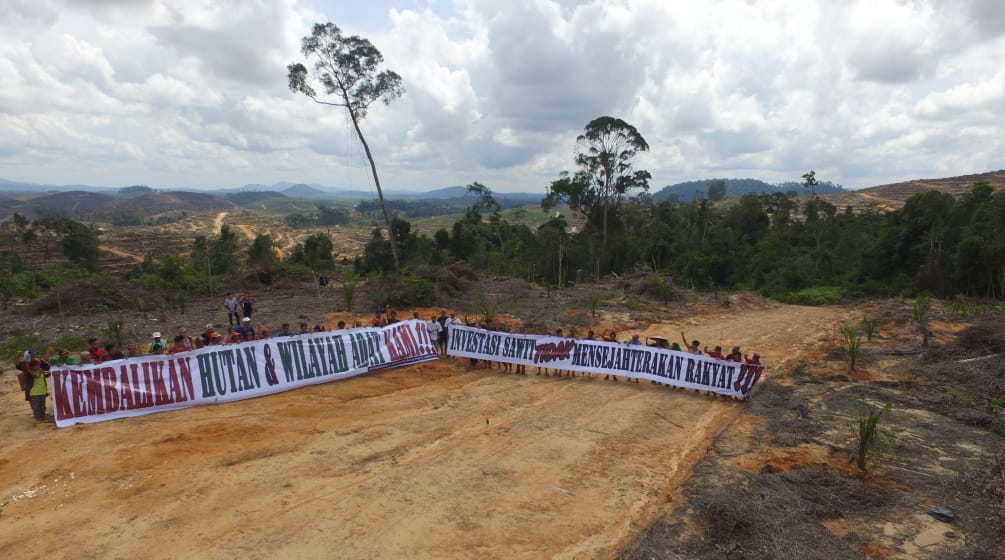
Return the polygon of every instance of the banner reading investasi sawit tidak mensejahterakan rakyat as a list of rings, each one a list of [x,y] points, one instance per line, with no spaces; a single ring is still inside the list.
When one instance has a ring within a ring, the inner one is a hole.
[[[738,398],[746,398],[753,390],[763,371],[763,365],[743,364],[668,349],[591,340],[582,340],[540,335],[526,335],[492,331],[457,325],[449,328],[447,355],[581,372],[610,374],[655,381],[682,388],[706,391]]]
[[[424,321],[408,320],[380,328],[362,328],[273,338],[205,348],[177,354],[144,356],[92,365],[60,366],[51,371],[53,406],[57,426],[64,427],[79,423],[89,423],[204,405],[242,400],[351,377],[370,371],[407,365],[437,359],[436,343],[430,339]]]

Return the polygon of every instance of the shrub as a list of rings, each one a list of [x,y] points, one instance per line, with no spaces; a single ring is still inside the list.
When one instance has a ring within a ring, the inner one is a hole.
[[[843,298],[844,294],[842,288],[831,286],[820,286],[808,288],[794,292],[790,292],[779,295],[774,298],[784,303],[815,306],[820,305],[839,304]]]
[[[871,342],[877,331],[878,327],[878,322],[875,318],[867,316],[863,316],[861,320],[862,328],[867,340]]]
[[[856,328],[844,322],[840,324],[839,329],[844,340],[845,346],[845,352],[849,362],[849,370],[854,370],[857,358],[861,356],[861,337]]]
[[[868,403],[861,395],[856,401],[856,406],[858,413],[855,429],[856,441],[856,451],[851,455],[850,460],[855,462],[860,471],[865,472],[867,468],[867,456],[873,451],[883,454],[891,453],[893,449],[892,437],[879,427],[880,422],[888,419],[893,405],[889,401],[880,409]]]

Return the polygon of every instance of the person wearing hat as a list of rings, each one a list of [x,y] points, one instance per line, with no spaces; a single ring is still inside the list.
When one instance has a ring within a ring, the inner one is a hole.
[[[162,339],[162,334],[158,331],[153,332],[151,341],[147,344],[146,354],[154,354],[156,355],[165,354],[168,350],[167,342]]]
[[[207,323],[204,330],[199,337],[203,339],[205,345],[209,345],[213,343],[214,339],[214,335],[218,337],[219,335],[215,331],[214,325],[211,323]]]
[[[241,325],[235,328],[235,331],[242,341],[255,340],[255,330],[251,323],[250,317],[246,316],[243,317]]]
[[[187,328],[183,326],[179,328],[178,336],[182,337],[185,350],[191,350],[195,347],[191,336],[187,332]]]
[[[46,400],[48,390],[45,378],[49,376],[49,364],[41,359],[35,350],[30,349],[23,353],[18,352],[15,359],[15,366],[22,371],[25,381],[25,400],[29,402],[35,421],[41,421],[45,420]]]
[[[64,348],[58,352],[57,357],[46,361],[49,361],[50,365],[77,365],[77,360],[73,357],[68,349]],[[47,351],[47,355],[51,353],[54,350],[50,347]]]
[[[632,346],[642,346],[642,342],[641,342],[639,333],[634,333],[631,338],[625,345]]]

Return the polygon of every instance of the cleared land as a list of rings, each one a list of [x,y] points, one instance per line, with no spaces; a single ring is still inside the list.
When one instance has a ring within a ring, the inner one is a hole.
[[[63,429],[34,424],[12,375],[0,376],[0,429],[6,434],[0,449],[0,496],[4,501],[0,546],[12,557],[246,557],[589,558],[614,556],[635,535],[669,507],[674,494],[715,439],[746,405],[646,384],[604,381],[602,377],[553,377],[507,374],[495,369],[470,370],[466,362],[449,359],[253,400]],[[770,370],[833,334],[834,324],[851,313],[850,309],[772,306],[732,313],[717,311],[676,324],[637,325],[642,334],[678,338],[680,329],[704,341],[760,350]],[[52,537],[43,545],[22,535],[40,531]]]

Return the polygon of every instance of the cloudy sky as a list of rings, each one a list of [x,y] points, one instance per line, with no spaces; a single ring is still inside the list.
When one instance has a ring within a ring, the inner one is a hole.
[[[207,188],[290,181],[372,190],[366,162],[343,110],[318,105],[287,90],[286,64],[302,60],[299,44],[315,22],[333,21],[347,33],[368,37],[403,78],[406,94],[389,106],[375,105],[363,124],[386,188],[420,190],[479,181],[496,191],[540,191],[563,170],[571,169],[576,137],[590,119],[607,114],[634,124],[652,147],[636,164],[652,172],[654,189],[684,180],[751,177],[773,182],[796,180],[811,168],[819,177],[854,189],[907,179],[943,177],[1005,168],[1005,5],[1001,0],[711,0],[699,2],[649,0],[4,0],[0,16],[0,179],[52,184],[183,186]]]

